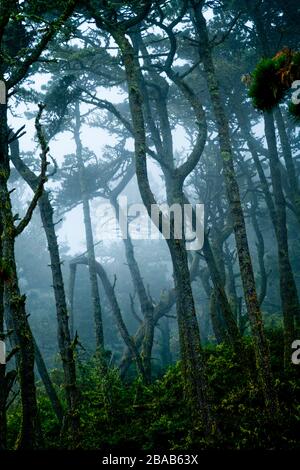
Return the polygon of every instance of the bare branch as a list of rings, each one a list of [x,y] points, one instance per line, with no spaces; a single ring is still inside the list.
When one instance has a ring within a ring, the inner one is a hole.
[[[42,151],[40,155],[41,161],[41,170],[39,178],[38,177],[39,182],[36,189],[32,200],[23,219],[21,221],[15,228],[14,235],[15,237],[21,234],[26,227],[29,223],[32,217],[34,210],[36,207],[39,199],[42,195],[44,189],[44,185],[47,180],[46,174],[47,166],[48,166],[47,157],[49,150],[43,131],[40,121],[43,110],[45,106],[39,103],[39,111],[36,118],[35,123],[37,135]]]
[[[131,306],[131,311],[133,316],[140,325],[144,322],[143,321],[139,316],[136,311],[135,307],[134,300],[133,296],[130,294],[129,294]]]
[[[240,11],[233,19],[231,22],[227,31],[223,33],[219,39],[217,39],[217,35],[216,33],[212,39],[211,39],[210,43],[212,47],[219,45],[225,41],[231,32],[234,28],[237,23],[237,22],[242,14],[242,11]]]
[[[11,144],[14,140],[19,139],[24,135],[26,134],[26,131],[24,131],[25,127],[25,125],[23,125],[15,132],[14,132],[10,129],[9,128],[8,144]]]

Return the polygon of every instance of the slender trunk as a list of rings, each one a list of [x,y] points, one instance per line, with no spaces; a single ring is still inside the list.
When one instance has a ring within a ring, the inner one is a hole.
[[[13,327],[17,338],[18,344],[20,348],[18,366],[18,374],[20,385],[22,409],[22,417],[20,433],[18,438],[17,447],[21,449],[39,448],[41,444],[41,435],[36,396],[36,392],[34,374],[34,347],[32,335],[28,322],[25,307],[25,296],[20,294],[15,258],[14,248],[15,242],[15,232],[14,221],[9,192],[7,185],[10,173],[8,153],[8,149],[7,110],[6,105],[0,105],[0,214],[3,228],[2,237],[2,268],[6,273],[6,278],[4,286],[4,296],[8,301],[13,323]]]
[[[258,221],[256,211],[257,207],[256,196],[252,198],[251,209],[251,217],[252,223],[257,240],[257,252],[258,260],[260,271],[260,283],[259,304],[261,305],[266,297],[267,291],[267,274],[264,260],[265,248],[264,240]]]
[[[214,428],[214,420],[212,419],[209,400],[208,387],[204,359],[201,344],[193,297],[187,256],[184,239],[176,240],[172,237],[167,241],[173,264],[176,298],[177,317],[181,351],[183,375],[187,400],[197,420],[201,418],[205,431],[209,434]],[[136,173],[141,196],[149,214],[151,214],[151,204],[157,204],[150,187],[147,172],[145,127],[142,104],[142,95],[140,90],[138,69],[135,60],[135,54],[133,48],[123,32],[112,28],[111,32],[120,48],[123,58],[128,86],[130,110],[134,129]],[[178,195],[174,195],[173,201],[183,200],[182,185]]]
[[[147,293],[138,264],[135,258],[134,249],[130,235],[127,229],[127,234],[123,238],[125,248],[126,258],[134,286],[138,295],[139,300],[144,319],[144,338],[142,344],[142,357],[144,370],[147,382],[151,383],[151,359],[154,337],[154,324],[153,317],[154,307]],[[115,209],[118,221],[119,219],[121,209],[116,200],[111,200],[112,203]]]
[[[76,275],[77,265],[75,264],[70,264],[69,269],[69,290],[68,294],[69,300],[69,309],[70,329],[70,336],[72,340],[74,337],[74,295],[75,287]]]
[[[75,447],[78,445],[79,433],[78,398],[78,391],[76,381],[76,367],[70,332],[67,306],[59,251],[53,218],[53,209],[49,200],[48,194],[45,190],[39,202],[40,213],[48,244],[48,248],[51,262],[51,268],[56,306],[58,329],[58,344],[63,367],[64,375],[65,392],[68,408],[68,413],[67,420],[70,424]]]
[[[6,365],[0,363],[0,451],[6,449],[7,439],[7,430],[6,407]],[[5,341],[4,328],[4,287],[3,280],[0,276],[0,341]],[[0,224],[0,259],[2,259],[2,247],[1,238],[2,232],[1,221]]]
[[[212,319],[214,325],[217,330],[218,337],[226,338],[229,341],[236,353],[240,355],[242,346],[241,345],[241,336],[225,291],[223,282],[220,274],[209,242],[207,236],[205,236],[203,248],[203,253],[209,269],[214,286],[214,290],[212,294],[211,301],[212,313],[215,315]],[[227,333],[225,334],[223,327],[217,323],[217,304],[220,303],[227,330]]]
[[[238,309],[239,301],[235,279],[234,268],[235,264],[234,259],[230,252],[229,248],[227,246],[225,253],[226,264],[227,270],[227,293],[229,304],[230,304],[233,316],[237,324],[238,314]]]
[[[70,424],[74,444],[77,445],[79,437],[79,419],[77,411],[78,399],[78,392],[76,382],[76,368],[68,322],[68,315],[64,285],[59,250],[53,217],[53,210],[48,193],[45,189],[39,201],[39,208],[44,230],[47,240],[50,258],[53,287],[55,299],[58,330],[57,331],[59,349],[63,367],[64,375],[65,392],[68,408],[68,415],[67,420]],[[18,172],[31,188],[34,192],[38,184],[38,177],[24,164],[19,155],[19,148],[18,141],[16,140],[11,143],[11,159]]]
[[[228,121],[221,98],[219,86],[212,57],[208,36],[206,21],[202,12],[202,5],[197,2],[193,2],[193,18],[196,30],[199,38],[200,48],[199,53],[204,66],[209,92],[217,125],[220,149],[223,166],[224,178],[233,225],[243,287],[254,343],[254,347],[256,358],[257,369],[261,386],[264,396],[266,408],[271,415],[278,411],[278,402],[275,390],[271,368],[268,344],[264,333],[262,316],[259,305],[248,241],[243,211],[240,198],[240,192],[235,173]]]
[[[290,356],[291,345],[295,337],[295,318],[299,317],[300,311],[298,295],[293,273],[289,257],[288,237],[286,215],[286,204],[282,188],[281,181],[280,162],[277,150],[275,130],[273,116],[271,113],[264,113],[265,127],[265,133],[268,147],[270,167],[273,190],[276,213],[276,236],[278,244],[278,257],[280,274],[280,289],[282,305],[284,326],[284,355],[285,367],[289,368],[291,363]]]
[[[136,361],[138,371],[139,371],[145,382],[147,382],[147,377],[146,377],[142,361],[139,353],[134,341],[130,335],[124,322],[118,302],[115,295],[114,288],[111,284],[103,267],[96,261],[95,265],[97,274],[99,275],[108,299],[110,303],[115,320],[121,336]],[[78,264],[83,264],[88,265],[88,259],[83,257],[77,259],[72,262]]]
[[[264,260],[265,248],[264,238],[261,231],[258,220],[258,215],[259,205],[255,186],[252,180],[252,178],[246,163],[241,161],[240,165],[247,176],[248,190],[251,191],[251,202],[250,215],[253,227],[257,240],[256,244],[257,250],[257,254],[260,272],[260,281],[259,304],[262,305],[267,293],[267,274]],[[254,154],[255,165],[258,171],[259,177],[261,181],[263,192],[265,196],[271,217],[272,221],[276,222],[276,218],[275,209],[262,166],[258,156],[253,146],[252,137],[250,133],[246,132],[248,134],[248,138],[251,143],[251,147]],[[280,270],[279,273],[281,275]]]
[[[76,155],[79,174],[81,195],[82,199],[85,231],[90,282],[93,309],[96,335],[96,347],[102,357],[104,350],[104,338],[103,331],[102,314],[95,262],[96,262],[95,255],[93,235],[88,190],[86,180],[84,163],[82,155],[82,146],[80,136],[80,126],[81,128],[79,101],[76,104],[76,109],[75,113],[76,123],[74,131],[74,136],[76,144]]]
[[[225,342],[223,343],[229,342],[228,338],[228,334],[222,322],[221,321],[218,309],[219,306],[218,301],[218,294],[216,289],[215,287],[211,290],[210,297],[210,301],[209,306],[211,321],[216,340],[218,344]]]
[[[292,152],[288,136],[286,130],[285,123],[279,106],[275,108],[274,115],[279,135],[283,157],[284,157],[287,172],[288,180],[288,185],[287,194],[290,199],[293,207],[299,224],[300,222],[300,195],[298,182],[296,170],[293,159]]]
[[[170,341],[171,337],[170,330],[169,319],[165,317],[160,323],[161,337],[161,350],[160,348],[161,354],[161,361],[163,370],[166,370],[170,365],[172,362],[172,355],[170,345]]]
[[[187,254],[185,249],[184,240],[179,240],[169,239],[168,243],[173,265],[176,299],[176,306],[181,356],[186,395],[196,416],[201,415],[206,427],[206,432],[210,432],[212,424],[210,407],[208,397],[208,390],[206,373],[204,361],[194,303],[188,264]]]
[[[39,348],[35,340],[34,339],[35,355],[35,359],[39,375],[45,387],[48,396],[55,414],[58,420],[61,425],[64,416],[63,409],[52,382],[49,375],[43,358]]]
[[[210,286],[210,272],[208,268],[202,269],[199,273],[199,277],[200,277],[203,288],[206,294],[209,301],[209,308],[208,306],[210,316],[210,320],[214,336],[217,344],[227,341],[226,331],[225,331],[218,315],[215,307],[216,303],[216,295],[215,288]]]

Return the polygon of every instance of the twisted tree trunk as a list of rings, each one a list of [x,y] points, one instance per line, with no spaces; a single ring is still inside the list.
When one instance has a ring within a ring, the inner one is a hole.
[[[201,418],[205,430],[209,434],[214,428],[214,421],[211,415],[205,366],[196,316],[187,257],[184,238],[180,240],[172,236],[167,241],[173,264],[176,296],[176,303],[181,352],[184,381],[187,399],[191,407],[192,414]],[[149,185],[146,161],[146,139],[142,106],[142,95],[140,90],[138,69],[136,65],[134,49],[125,36],[124,32],[118,29],[111,28],[111,33],[120,48],[123,57],[129,93],[129,100],[135,139],[135,151],[136,173],[141,197],[150,215],[152,204],[157,205]],[[183,179],[179,178],[180,184],[173,187],[174,194],[173,201],[180,202],[182,208],[183,198],[182,189]],[[193,164],[196,159],[194,154]]]

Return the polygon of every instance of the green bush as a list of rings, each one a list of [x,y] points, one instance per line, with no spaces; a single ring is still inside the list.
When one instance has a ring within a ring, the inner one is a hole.
[[[252,82],[249,91],[249,95],[252,99],[254,107],[260,110],[270,110],[280,102],[284,97],[286,90],[286,88],[282,86],[279,76],[277,74],[280,62],[276,62],[272,59],[262,59],[257,65],[252,74]]]
[[[283,353],[283,336],[280,328],[267,332],[269,341],[276,386],[280,401],[281,415],[279,420],[272,422],[265,413],[260,389],[257,384],[255,364],[251,339],[245,338],[244,343],[248,364],[248,369],[241,365],[240,358],[236,357],[230,347],[223,344],[217,346],[209,345],[205,350],[208,377],[211,393],[210,398],[213,413],[217,420],[219,432],[208,440],[203,433],[201,422],[192,424],[189,410],[184,399],[180,363],[171,366],[162,377],[154,381],[150,386],[145,386],[138,377],[127,384],[122,382],[117,369],[111,369],[104,379],[96,359],[78,364],[78,380],[80,391],[80,415],[82,430],[82,447],[86,449],[97,449],[132,448],[159,452],[177,450],[220,448],[225,449],[299,449],[300,419],[300,406],[299,402],[300,380],[294,375],[287,378],[282,371]],[[40,382],[38,388],[39,406],[46,448],[63,448],[68,446],[67,438],[61,437],[57,421]],[[20,405],[17,400],[10,409],[8,419],[9,441],[12,448],[20,425]],[[56,369],[52,377],[61,399],[64,399],[61,383],[61,376]]]

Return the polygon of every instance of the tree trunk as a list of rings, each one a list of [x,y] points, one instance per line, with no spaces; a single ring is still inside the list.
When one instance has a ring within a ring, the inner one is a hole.
[[[6,407],[6,365],[0,363],[0,451],[6,449],[7,437],[7,430]],[[5,341],[4,328],[4,287],[3,280],[0,276],[0,341]],[[2,229],[0,222],[0,259],[2,259],[2,245],[1,241]]]
[[[172,361],[172,355],[170,345],[170,329],[169,320],[168,318],[164,318],[160,321],[161,339],[161,349],[160,347],[161,355],[161,361],[163,370],[167,370],[167,368],[171,365]]]
[[[289,257],[288,235],[286,222],[286,204],[282,188],[281,181],[280,163],[277,149],[274,122],[272,113],[264,113],[265,125],[265,133],[268,147],[270,167],[276,214],[276,236],[278,244],[278,256],[280,276],[280,291],[282,304],[284,327],[284,357],[285,367],[289,368],[291,364],[290,355],[291,345],[295,337],[295,328],[294,321],[300,314],[299,300],[296,286]]]
[[[131,275],[133,283],[137,293],[144,318],[144,337],[142,343],[142,358],[145,376],[148,383],[151,383],[151,368],[152,370],[151,359],[154,337],[154,321],[153,319],[154,307],[147,293],[138,264],[135,258],[133,245],[128,229],[127,234],[123,238],[123,240],[125,247],[126,258]],[[121,208],[118,204],[117,199],[111,201],[115,209],[117,218],[119,221],[119,212]]]
[[[79,419],[77,411],[78,399],[78,392],[76,382],[76,368],[68,322],[68,315],[64,285],[59,250],[53,217],[53,210],[48,193],[45,189],[39,201],[39,209],[48,245],[48,249],[50,257],[53,286],[56,308],[57,322],[58,328],[57,332],[59,349],[63,367],[64,375],[65,392],[68,408],[68,415],[67,420],[70,424],[73,437],[73,441],[77,446],[79,438]],[[16,169],[34,192],[38,183],[38,177],[24,164],[19,155],[19,147],[18,140],[11,142],[11,159]]]
[[[110,303],[115,320],[121,336],[130,351],[132,355],[136,360],[137,368],[143,379],[147,384],[147,377],[146,377],[142,361],[139,353],[134,341],[131,337],[124,322],[118,302],[115,295],[114,288],[111,284],[104,269],[101,264],[96,261],[95,265],[96,271],[100,278],[102,283],[108,299]],[[83,257],[74,260],[73,263],[79,264],[83,264],[88,265],[88,259]]]
[[[76,144],[76,155],[79,174],[81,195],[82,199],[85,231],[88,263],[90,280],[92,301],[93,307],[96,336],[96,347],[101,356],[103,356],[104,350],[104,338],[103,331],[102,314],[97,276],[95,262],[96,262],[95,255],[93,235],[91,218],[88,192],[87,188],[84,163],[82,155],[82,146],[80,136],[80,126],[81,128],[79,101],[76,104],[75,116],[76,122],[74,132],[74,136]]]
[[[6,105],[0,105],[0,213],[3,225],[2,238],[2,270],[6,272],[6,278],[4,286],[4,297],[8,300],[9,308],[11,312],[14,329],[20,349],[19,353],[18,372],[21,393],[22,415],[21,428],[17,443],[18,449],[35,449],[40,447],[41,443],[41,432],[37,405],[34,372],[34,346],[25,308],[25,296],[20,295],[14,251],[15,237],[14,217],[13,216],[9,192],[7,185],[10,173],[8,153],[8,143],[7,110]]]
[[[240,355],[242,349],[241,340],[241,336],[225,291],[224,284],[224,280],[223,282],[219,271],[208,239],[206,234],[204,240],[203,251],[210,273],[214,285],[214,289],[211,300],[212,313],[214,314],[214,318],[212,318],[213,325],[217,330],[218,337],[226,338],[230,343],[237,354]],[[217,324],[218,321],[216,317],[217,313],[217,304],[220,304],[224,320],[227,330],[227,334],[225,335],[224,329],[221,325]]]
[[[274,115],[280,139],[281,146],[282,152],[285,162],[287,172],[288,180],[288,195],[293,205],[294,211],[297,218],[299,225],[300,223],[300,195],[299,188],[296,171],[293,159],[292,152],[288,136],[286,130],[285,123],[279,106],[274,109]]]
[[[34,338],[35,355],[35,359],[39,375],[45,387],[48,396],[55,414],[58,419],[59,423],[62,424],[63,417],[64,415],[62,406],[52,382],[48,373],[48,371],[41,353]]]
[[[73,340],[74,338],[74,294],[75,288],[76,274],[77,266],[75,263],[74,265],[70,264],[69,269],[69,288],[68,290],[69,304],[70,334],[71,339]]]
[[[206,431],[209,432],[212,424],[210,407],[208,397],[208,391],[207,380],[204,361],[194,303],[187,257],[184,240],[176,239],[178,240],[170,239],[168,243],[173,265],[176,299],[176,306],[181,356],[186,395],[190,403],[189,403],[196,416],[201,415],[206,427]]]
[[[183,373],[186,395],[193,417],[201,417],[204,428],[207,433],[211,432],[214,428],[214,421],[211,414],[205,365],[201,344],[193,297],[187,256],[184,239],[176,240],[172,237],[167,241],[173,264],[176,298],[177,317],[179,333]],[[142,106],[142,96],[139,81],[139,72],[136,64],[134,50],[123,31],[111,28],[111,32],[122,53],[128,87],[130,108],[134,131],[136,172],[140,194],[149,214],[151,214],[151,206],[156,202],[148,182],[146,156],[146,140],[144,120]],[[179,194],[179,198],[174,196],[173,201],[183,201],[183,194]]]
[[[278,402],[275,390],[271,368],[268,344],[264,334],[262,316],[259,305],[249,247],[243,211],[240,198],[240,194],[234,168],[232,151],[230,139],[229,126],[224,107],[222,102],[209,42],[206,21],[202,12],[202,2],[193,1],[192,15],[198,37],[200,44],[199,54],[203,63],[209,92],[217,125],[221,157],[223,164],[224,178],[233,225],[243,287],[254,343],[257,369],[262,391],[263,391],[266,408],[271,416],[278,410]]]
[[[221,321],[218,309],[219,306],[218,301],[218,295],[215,286],[212,290],[211,288],[209,307],[212,326],[215,336],[217,343],[219,344],[223,342],[225,343],[228,342],[228,334],[222,322]]]

